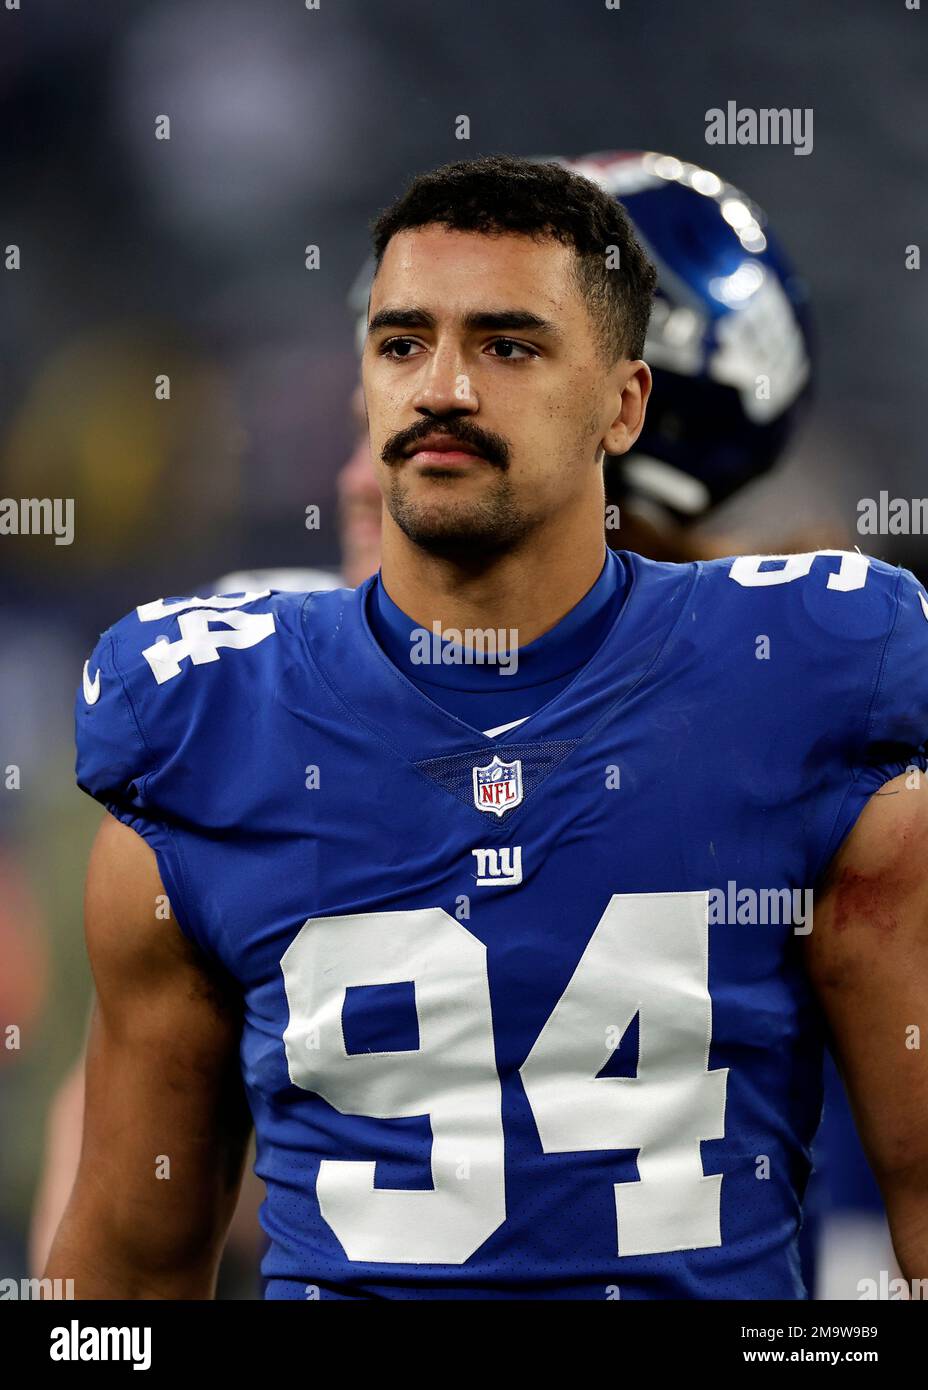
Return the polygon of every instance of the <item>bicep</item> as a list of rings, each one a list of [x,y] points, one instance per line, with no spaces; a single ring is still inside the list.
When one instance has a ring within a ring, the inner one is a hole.
[[[805,942],[807,965],[825,1012],[862,1140],[876,1175],[885,1187],[907,1177],[921,1183],[928,1172],[928,1072],[919,1040],[928,1027],[928,784],[915,787],[899,776],[871,798],[833,863],[815,900],[812,931]]]
[[[166,900],[153,851],[136,833],[108,815],[94,843],[84,897],[87,940],[97,997],[88,1038],[84,1135],[75,1196],[95,1210],[116,1241],[138,1244],[138,1258],[158,1269],[164,1260],[182,1266],[215,1261],[236,1200],[250,1125],[239,1069],[240,1006],[233,986],[206,962],[158,907]]]

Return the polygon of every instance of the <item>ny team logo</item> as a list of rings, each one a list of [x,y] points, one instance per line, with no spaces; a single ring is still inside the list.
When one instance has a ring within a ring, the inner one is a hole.
[[[522,764],[519,758],[507,763],[495,755],[490,763],[473,769],[474,803],[478,810],[494,814],[499,817],[520,804],[523,798]]]

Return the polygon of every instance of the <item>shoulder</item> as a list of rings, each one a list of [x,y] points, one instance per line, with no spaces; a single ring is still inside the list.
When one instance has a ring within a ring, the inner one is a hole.
[[[171,597],[141,604],[102,633],[84,667],[76,703],[77,781],[100,800],[125,798],[129,787],[136,793],[141,779],[171,761],[201,759],[243,739],[253,743],[264,713],[270,709],[283,672],[302,660],[305,614],[338,606],[340,591],[310,593],[261,590],[206,597]]]
[[[304,626],[335,619],[356,592],[328,585],[318,591],[262,589],[218,593],[209,597],[165,598],[139,605],[102,633],[89,664],[93,669],[110,668],[131,692],[172,685],[172,691],[191,696],[210,683],[182,679],[198,667],[215,667],[215,683],[233,681],[237,676],[252,681],[257,672],[287,658],[286,649],[300,639]],[[245,660],[231,661],[222,658],[226,650],[252,653]]]
[[[870,618],[876,626],[894,615],[900,592],[914,602],[921,587],[909,572],[858,551],[823,550],[796,554],[732,556],[697,564],[704,584],[718,595],[727,594],[734,604],[764,599],[768,608],[799,608],[840,631],[842,617],[854,624]]]
[[[908,641],[923,646],[928,638],[928,595],[911,572],[857,551],[825,550],[785,555],[742,555],[702,562],[684,568],[698,571],[692,598],[700,613],[715,613],[720,620],[758,630],[757,623],[788,638],[795,648],[853,648],[862,657],[868,643],[875,651],[896,632],[904,629]]]
[[[745,555],[698,563],[704,593],[731,613],[760,613],[778,623],[797,637],[821,644],[829,642],[885,644],[893,635],[924,649],[928,644],[928,594],[910,571],[856,551],[826,550],[785,555]]]
[[[621,553],[639,588],[652,599],[676,597],[690,600],[701,614],[708,608],[733,620],[764,614],[785,624],[804,619],[809,632],[829,633],[838,638],[886,637],[900,616],[911,624],[913,641],[928,630],[928,595],[911,572],[856,551],[824,550],[784,555],[738,555],[680,564],[653,561],[628,552]]]
[[[919,683],[918,694],[928,693],[928,596],[923,586],[910,571],[856,551],[823,551],[785,556],[744,556],[715,563],[723,569],[715,587],[725,586],[730,607],[746,612],[752,602],[791,636],[796,645],[839,660],[847,671],[851,660],[862,675],[867,670],[879,686],[895,676],[909,663]]]
[[[102,633],[88,666],[119,681],[130,698],[147,705],[151,691],[161,688],[178,700],[195,698],[198,692],[232,680],[245,664],[250,677],[273,662],[275,649],[298,629],[298,613],[308,595],[262,590],[240,593],[159,599],[141,604]],[[212,682],[189,679],[198,667],[215,667]],[[231,650],[251,654],[237,662],[223,660],[223,653]]]
[[[714,616],[718,642],[731,641],[732,634],[762,645],[772,668],[781,667],[781,693],[795,706],[801,705],[811,724],[820,718],[852,729],[858,752],[866,749],[868,760],[889,751],[920,749],[928,735],[928,594],[911,572],[856,551],[822,551],[782,556],[741,556],[699,564],[700,580],[694,592],[694,607]]]

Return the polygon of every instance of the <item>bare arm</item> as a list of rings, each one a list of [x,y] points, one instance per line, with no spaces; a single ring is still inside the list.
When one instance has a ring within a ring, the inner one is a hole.
[[[251,1125],[239,1072],[240,1003],[232,986],[207,964],[174,923],[155,916],[156,899],[164,892],[153,851],[134,831],[107,815],[92,849],[85,893],[86,934],[97,997],[88,1041],[83,1146],[75,1185],[51,1249],[45,1277],[74,1280],[77,1298],[212,1298],[224,1237],[235,1207]]]
[[[838,1057],[864,1147],[885,1201],[896,1254],[904,1276],[910,1280],[928,1278],[928,785],[909,789],[900,776],[872,797],[830,869],[814,908],[813,929],[805,943],[808,967],[831,1026]]]
[[[54,1236],[68,1202],[78,1170],[83,1122],[85,1058],[82,1052],[52,1097],[47,1116],[42,1167],[32,1210],[29,1238],[29,1263],[31,1272],[38,1278],[46,1264]]]

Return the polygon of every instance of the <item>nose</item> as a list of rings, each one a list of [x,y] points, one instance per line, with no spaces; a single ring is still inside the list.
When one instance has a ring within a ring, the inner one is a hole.
[[[416,410],[424,416],[445,415],[453,412],[474,413],[479,405],[474,387],[466,370],[461,353],[451,344],[439,344],[427,358],[422,372],[418,377],[412,404]]]

